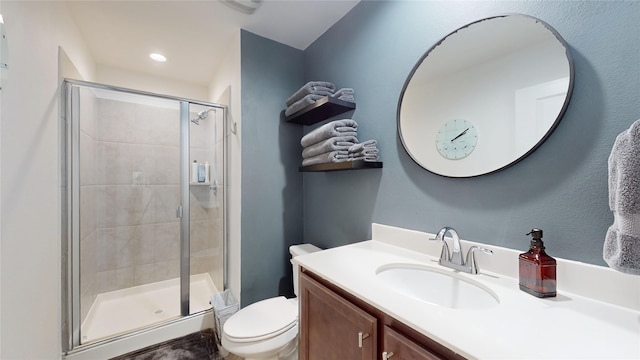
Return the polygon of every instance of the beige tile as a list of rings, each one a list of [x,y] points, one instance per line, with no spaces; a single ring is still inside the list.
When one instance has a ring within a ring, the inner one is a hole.
[[[147,264],[152,264],[155,260],[155,253],[157,245],[156,238],[156,224],[146,224],[142,225],[136,226],[136,231],[134,235],[135,244],[134,247],[134,264],[137,266]]]
[[[80,186],[80,207],[79,211],[80,223],[80,238],[83,239],[91,233],[95,232],[97,225],[96,218],[97,214],[96,205],[96,194],[97,188],[94,186]]]
[[[134,145],[126,143],[100,141],[97,145],[97,183],[105,185],[132,185],[132,173],[134,169]]]
[[[164,223],[156,224],[155,238],[156,244],[155,249],[156,253],[155,260],[156,263],[174,260],[178,260],[180,257],[180,222],[174,222],[172,223]]]
[[[174,279],[180,276],[180,260],[172,260],[170,261],[156,262],[152,264],[141,265],[135,267],[134,271],[135,285],[142,285],[170,279]]]
[[[180,220],[176,216],[176,208],[181,203],[180,200],[179,185],[158,185],[150,187],[153,189],[153,215],[154,223],[176,222]]]
[[[158,276],[155,270],[157,265],[154,263],[147,263],[149,264],[137,265],[134,268],[134,285],[136,286],[151,283],[158,281]]]
[[[86,133],[81,131],[80,134],[79,144],[80,148],[80,185],[91,185],[96,184],[97,176],[97,148],[98,142]]]
[[[98,272],[96,278],[96,286],[97,293],[102,293],[121,289],[130,287],[134,285],[134,268],[132,267],[120,269]]]
[[[96,198],[96,206],[98,219],[97,226],[101,228],[147,224],[154,222],[154,206],[152,206],[153,196],[153,190],[147,186],[130,186],[120,185],[118,186],[100,186],[96,187],[97,191]]]
[[[209,210],[203,206],[201,201],[203,198],[208,201],[208,197],[210,196],[210,191],[207,186],[193,185],[190,188],[190,216],[191,220],[205,220],[209,219]]]
[[[102,141],[123,142],[130,143],[134,141],[134,104],[130,103],[103,99],[99,99],[98,104],[98,114],[97,125],[98,135],[97,139]]]
[[[171,279],[179,277],[180,271],[180,264],[179,260],[170,260],[172,261],[160,262],[155,263],[155,274],[158,278],[154,281],[159,281]]]
[[[196,221],[191,221],[190,226],[190,248],[192,253],[200,251],[207,247],[207,241],[209,226],[209,222],[205,220],[198,220]]]
[[[140,144],[169,145],[178,146],[180,141],[180,116],[179,109],[174,109],[140,104],[136,104],[135,109],[135,121],[134,125],[135,137],[135,141]]]
[[[98,271],[103,271],[120,269],[133,266],[133,262],[135,250],[135,241],[134,236],[136,227],[132,226],[124,227],[100,228],[97,231],[97,254],[96,265]]]
[[[178,146],[154,146],[154,158],[155,162],[153,171],[151,177],[151,184],[168,185],[180,185],[180,154]]]

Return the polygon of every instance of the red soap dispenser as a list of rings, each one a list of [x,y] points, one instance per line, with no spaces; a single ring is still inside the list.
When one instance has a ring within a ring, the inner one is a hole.
[[[520,289],[530,294],[540,298],[556,296],[556,260],[550,256],[546,254],[542,238],[543,233],[541,229],[532,229],[530,233],[526,234],[532,236],[530,247],[528,251],[519,255],[519,285]]]

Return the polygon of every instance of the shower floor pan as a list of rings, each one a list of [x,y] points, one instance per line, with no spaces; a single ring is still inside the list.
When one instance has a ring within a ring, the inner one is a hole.
[[[153,324],[180,317],[180,291],[179,278],[168,280],[105,293],[99,294],[92,305],[86,318],[81,327],[81,343],[84,344],[146,327]],[[218,292],[210,277],[207,273],[190,276],[190,310],[191,314],[212,308],[209,302],[212,295]]]

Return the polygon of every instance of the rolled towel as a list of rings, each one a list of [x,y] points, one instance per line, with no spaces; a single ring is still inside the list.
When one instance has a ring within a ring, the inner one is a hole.
[[[335,84],[330,82],[322,81],[312,81],[308,82],[286,100],[285,104],[287,107],[291,105],[297,101],[310,94],[322,95],[324,96],[333,94],[335,90]]]
[[[290,106],[285,109],[285,116],[289,116],[301,110],[307,106],[312,104],[316,101],[324,97],[324,96],[321,95],[309,94],[294,103]]]
[[[307,166],[328,163],[335,163],[348,161],[349,157],[348,155],[348,151],[340,150],[338,151],[334,151],[321,154],[308,158],[303,159],[302,166]]]
[[[307,158],[315,156],[320,154],[337,150],[347,150],[354,144],[358,143],[358,139],[354,136],[341,136],[339,137],[333,137],[312,145],[303,149],[302,156],[303,158]]]
[[[343,119],[341,120],[336,120],[323,125],[315,129],[302,137],[300,144],[304,147],[307,147],[332,137],[343,136],[353,136],[357,137],[357,122],[351,119]]]
[[[614,215],[614,223],[609,228],[605,237],[603,252],[603,258],[611,268],[624,273],[640,275],[640,119],[632,124],[630,128],[624,131],[617,136],[608,160],[608,168],[609,206]]]

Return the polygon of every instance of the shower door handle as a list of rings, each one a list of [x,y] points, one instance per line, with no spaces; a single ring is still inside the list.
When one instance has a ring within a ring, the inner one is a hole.
[[[176,209],[176,217],[178,218],[182,218],[183,216],[183,209],[181,205],[178,205]]]

